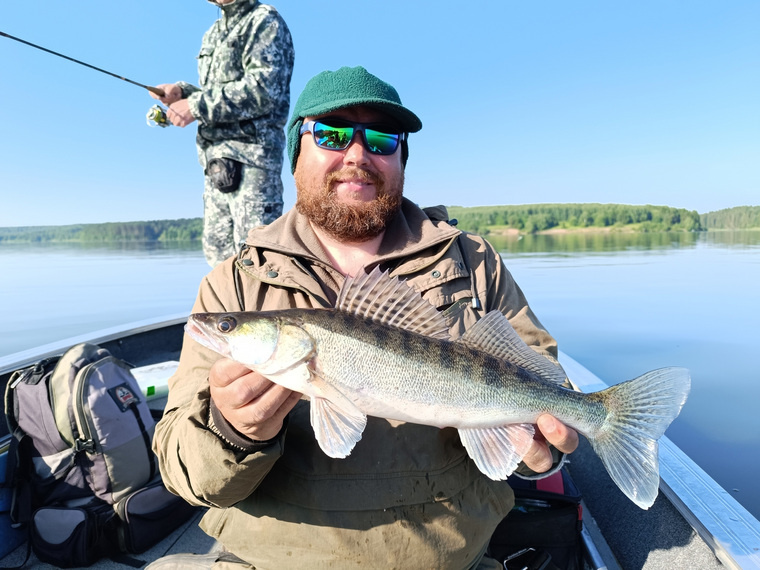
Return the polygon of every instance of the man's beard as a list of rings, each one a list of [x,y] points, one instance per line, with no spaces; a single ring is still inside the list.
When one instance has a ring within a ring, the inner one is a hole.
[[[305,177],[300,169],[296,168],[295,179],[297,190],[296,207],[299,213],[307,217],[311,223],[339,241],[355,242],[365,242],[381,234],[399,211],[401,207],[404,180],[403,171],[391,180],[384,180],[380,175],[358,168],[350,167],[345,169],[328,173],[320,188],[317,181]],[[358,202],[347,204],[338,201],[334,189],[335,184],[346,175],[372,183],[376,190],[376,199],[370,202]]]

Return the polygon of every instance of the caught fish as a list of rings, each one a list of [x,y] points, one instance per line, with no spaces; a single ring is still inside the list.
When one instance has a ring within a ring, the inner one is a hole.
[[[445,317],[408,285],[376,269],[368,275],[346,279],[334,309],[292,309],[263,312],[211,313],[192,314],[186,326],[187,333],[202,345],[251,368],[276,383],[310,397],[310,419],[319,445],[329,457],[346,458],[361,438],[368,415],[439,427],[455,427],[466,450],[483,474],[495,480],[505,479],[514,471],[532,443],[536,418],[547,412],[588,438],[617,486],[635,503],[646,510],[654,503],[659,487],[658,440],[681,410],[691,386],[688,370],[674,367],[655,370],[599,392],[585,394],[562,387],[566,374],[558,367],[526,345],[500,311],[490,312],[457,339],[451,339]]]

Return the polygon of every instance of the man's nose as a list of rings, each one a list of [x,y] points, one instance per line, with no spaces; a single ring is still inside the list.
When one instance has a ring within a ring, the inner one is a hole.
[[[351,142],[344,152],[344,164],[365,164],[369,162],[369,152],[366,148],[364,142],[362,132],[355,132]]]

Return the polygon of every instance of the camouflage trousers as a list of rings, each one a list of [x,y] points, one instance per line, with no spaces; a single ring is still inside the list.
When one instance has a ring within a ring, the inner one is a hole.
[[[283,201],[283,188],[280,171],[267,170],[253,166],[242,165],[242,174],[239,188],[235,192],[224,193],[215,188],[208,176],[205,177],[204,202],[203,251],[209,265],[213,267],[227,258],[237,253],[240,243],[245,240],[249,230],[254,227],[271,223],[282,215]]]

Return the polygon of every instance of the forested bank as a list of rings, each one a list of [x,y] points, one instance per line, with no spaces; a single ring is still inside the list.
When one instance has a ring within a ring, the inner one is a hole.
[[[457,219],[459,228],[484,235],[512,230],[527,234],[556,230],[602,230],[639,232],[690,231],[760,228],[760,206],[745,206],[721,210],[700,215],[695,211],[664,206],[608,204],[547,204],[468,207],[450,206],[449,211],[450,218]],[[201,239],[203,220],[199,218],[186,219],[28,227],[0,227],[0,243],[25,242],[127,242],[162,241],[169,242],[192,241]]]
[[[201,239],[203,222],[201,218],[147,221],[115,223],[85,224],[54,226],[0,228],[0,243],[7,242],[110,242],[133,241],[192,241]]]
[[[743,206],[707,213],[700,216],[701,225],[706,229],[760,229],[760,206]]]
[[[554,229],[571,230],[612,228],[629,231],[646,232],[677,231],[698,231],[702,229],[699,214],[695,211],[664,206],[607,204],[587,203],[589,204],[547,204],[471,207],[449,207],[449,216],[458,220],[461,229],[481,234],[511,230],[530,234]]]

